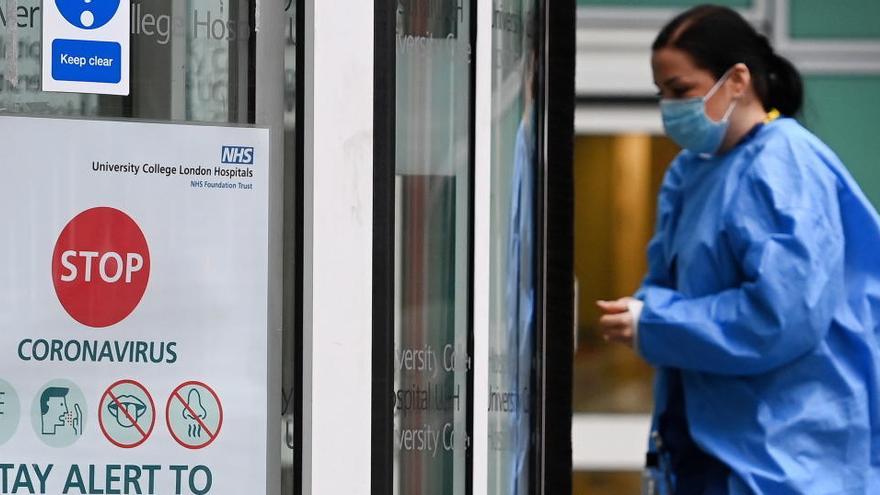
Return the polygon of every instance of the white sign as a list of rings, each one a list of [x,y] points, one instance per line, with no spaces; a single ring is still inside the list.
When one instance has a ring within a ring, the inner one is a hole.
[[[129,95],[130,33],[130,2],[126,0],[44,0],[42,18],[43,28],[42,57],[42,90],[47,91],[124,95]]]
[[[5,191],[0,197],[0,400],[0,493],[236,495],[265,492],[267,439],[268,133],[267,129],[9,117],[0,117],[0,131],[9,145],[0,166]]]

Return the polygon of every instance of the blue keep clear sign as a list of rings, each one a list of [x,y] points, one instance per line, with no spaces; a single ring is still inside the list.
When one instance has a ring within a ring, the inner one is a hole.
[[[130,3],[124,0],[44,0],[43,27],[43,91],[50,91],[124,95],[129,95],[129,39]]]
[[[121,44],[114,42],[102,42],[98,41],[57,39],[53,41],[52,48],[52,78],[59,81],[71,81],[117,83],[121,81]]]

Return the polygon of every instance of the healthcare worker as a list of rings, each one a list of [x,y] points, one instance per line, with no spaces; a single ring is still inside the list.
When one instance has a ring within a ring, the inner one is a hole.
[[[671,20],[653,43],[652,66],[666,133],[683,148],[666,173],[659,199],[656,233],[648,247],[649,270],[636,297],[598,303],[603,313],[599,323],[605,339],[629,344],[657,370],[651,451],[659,453],[668,491],[680,494],[880,494],[880,375],[878,355],[880,324],[880,217],[834,153],[793,118],[802,104],[802,82],[795,68],[732,9],[700,5]]]

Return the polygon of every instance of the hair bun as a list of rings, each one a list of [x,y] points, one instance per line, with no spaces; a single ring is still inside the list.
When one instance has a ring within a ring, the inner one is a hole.
[[[790,61],[777,53],[773,53],[768,60],[767,78],[768,82],[768,106],[779,110],[783,115],[792,116],[799,112],[803,102],[803,84],[800,74]]]

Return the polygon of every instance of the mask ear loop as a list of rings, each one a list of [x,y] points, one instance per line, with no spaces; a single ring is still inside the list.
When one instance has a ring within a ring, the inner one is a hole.
[[[734,67],[729,68],[713,86],[709,91],[703,98],[704,102],[711,98],[718,90],[729,77]]]
[[[721,120],[721,122],[723,122],[727,121],[735,109],[737,105],[738,101],[737,99],[734,99],[731,104],[727,111],[725,113]]]
[[[718,90],[729,77],[732,72],[733,67],[729,68],[702,99],[704,103],[708,101]],[[729,118],[735,109],[738,102],[735,98],[719,122],[726,122]]]

